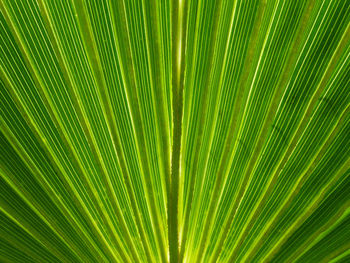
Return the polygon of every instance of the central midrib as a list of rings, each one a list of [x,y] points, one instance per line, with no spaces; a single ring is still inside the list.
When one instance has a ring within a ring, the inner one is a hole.
[[[183,84],[184,62],[185,38],[184,22],[186,14],[184,14],[186,0],[174,0],[172,3],[172,108],[173,132],[171,157],[170,186],[168,190],[168,231],[169,253],[169,259],[170,263],[177,263],[179,259],[179,248],[178,225],[178,202],[179,188],[180,166],[181,141],[182,131],[183,98]]]

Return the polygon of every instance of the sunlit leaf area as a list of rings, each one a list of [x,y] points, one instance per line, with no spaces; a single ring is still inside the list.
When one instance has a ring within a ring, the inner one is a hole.
[[[137,263],[282,263],[287,262],[310,263],[350,263],[350,0],[0,0],[0,262],[17,263]]]

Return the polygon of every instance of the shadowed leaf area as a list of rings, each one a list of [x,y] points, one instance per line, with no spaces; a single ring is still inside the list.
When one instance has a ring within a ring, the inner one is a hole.
[[[267,262],[342,263],[350,262],[350,0],[0,0],[0,263],[101,263],[106,262],[129,263],[263,263]]]

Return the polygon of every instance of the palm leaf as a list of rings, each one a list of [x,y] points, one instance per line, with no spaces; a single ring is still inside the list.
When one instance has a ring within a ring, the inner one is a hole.
[[[350,254],[350,0],[219,0],[215,1],[193,0],[0,0],[0,262],[326,262],[349,262]]]

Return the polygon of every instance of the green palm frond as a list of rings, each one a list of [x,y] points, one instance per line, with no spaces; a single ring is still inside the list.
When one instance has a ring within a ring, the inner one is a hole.
[[[168,262],[173,263],[248,262],[350,262],[350,0],[0,0],[0,262]]]

